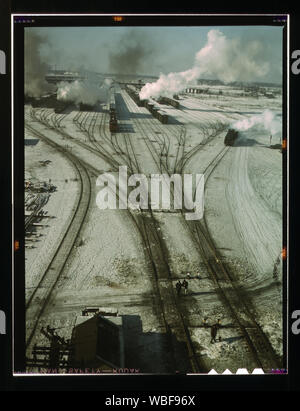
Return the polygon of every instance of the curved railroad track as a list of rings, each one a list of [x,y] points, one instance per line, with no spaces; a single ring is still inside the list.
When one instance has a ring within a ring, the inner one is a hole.
[[[250,299],[245,291],[240,287],[232,274],[222,261],[222,257],[218,253],[208,229],[205,218],[204,222],[196,221],[188,221],[184,219],[194,239],[202,259],[206,264],[210,277],[214,284],[217,295],[230,314],[243,336],[250,354],[255,364],[266,371],[274,368],[282,366],[279,356],[277,355],[267,337],[256,320],[251,303]],[[206,182],[230,147],[224,147],[211,161],[203,172]],[[182,174],[188,161],[201,149],[202,144],[195,147],[186,154],[181,162],[180,171]],[[206,137],[205,142],[206,144],[220,133],[216,130],[216,132]],[[225,279],[226,287],[222,284]],[[222,132],[223,125],[220,129]]]
[[[62,238],[43,275],[26,303],[26,316],[30,321],[27,329],[26,348],[32,342],[40,320],[51,297],[53,291],[58,281],[62,274],[67,261],[70,255],[77,238],[83,225],[89,208],[91,196],[91,179],[88,171],[83,163],[79,161],[76,157],[65,151],[58,145],[33,128],[28,124],[25,123],[25,127],[29,129],[31,133],[35,135],[61,152],[65,155],[75,168],[79,180],[80,190],[76,206],[71,219]]]
[[[259,325],[255,320],[252,310],[250,301],[223,263],[221,258],[218,254],[204,219],[204,223],[196,221],[188,222],[184,219],[199,251],[199,254],[206,265],[211,279],[215,286],[215,292],[241,332],[255,364],[265,370],[279,366],[280,362],[270,343]],[[207,372],[205,364],[199,356],[193,344],[186,319],[184,317],[172,283],[172,277],[168,261],[168,251],[159,231],[150,206],[150,213],[142,211],[138,214],[128,210],[140,233],[153,269],[155,280],[155,286],[159,300],[164,324],[170,336],[175,333],[185,340],[188,349],[192,372]],[[104,115],[98,129],[106,142],[128,166],[131,172],[142,172],[129,134],[122,134],[124,141],[126,152],[121,149],[118,135],[107,136]],[[148,139],[149,133],[133,113],[134,123],[141,134],[145,136],[145,143],[159,171],[169,174],[171,168],[167,161],[162,161],[162,154],[169,153],[170,139],[163,136],[159,137],[153,133],[161,149],[160,153]],[[203,141],[184,154],[185,136],[184,131],[180,132],[173,170],[182,174],[189,160],[207,143],[217,136],[220,132],[215,129],[215,133],[208,134]],[[95,139],[94,134],[97,119],[94,115],[87,126],[87,114],[80,123],[80,115],[75,121],[79,123],[81,130],[85,132],[97,153],[103,158],[103,150],[105,150],[105,158],[116,167],[122,164],[108,157],[109,152]],[[209,164],[204,171],[206,182],[230,147],[224,147]],[[53,123],[55,128],[59,129],[60,121]],[[129,106],[134,103],[131,99],[126,102]],[[226,288],[222,285],[226,280]],[[173,357],[176,361],[176,352]],[[150,120],[152,130],[154,130]]]

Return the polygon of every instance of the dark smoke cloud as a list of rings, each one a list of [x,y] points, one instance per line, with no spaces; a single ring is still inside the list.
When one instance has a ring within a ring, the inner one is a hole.
[[[47,38],[38,33],[33,30],[29,30],[25,29],[25,74],[25,94],[32,97],[38,97],[48,92],[54,91],[54,86],[47,83],[45,77],[49,69],[48,64],[42,60],[40,53],[41,46],[48,43]]]
[[[137,74],[142,71],[147,67],[147,62],[154,52],[153,45],[151,45],[149,38],[146,34],[140,31],[132,30],[124,36],[120,41],[118,49],[110,52],[109,57],[109,68],[112,73],[131,74]]]

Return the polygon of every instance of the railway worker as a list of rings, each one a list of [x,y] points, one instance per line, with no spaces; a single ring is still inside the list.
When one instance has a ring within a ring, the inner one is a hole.
[[[217,333],[218,331],[221,326],[220,319],[217,320],[219,321],[215,324],[211,326],[211,340],[210,342],[212,343],[217,342],[216,339]],[[219,337],[219,342],[221,339],[221,337]]]
[[[203,326],[204,328],[208,328],[209,326],[207,322],[207,318],[204,318],[203,321]]]
[[[191,279],[191,275],[188,271],[187,275],[187,279],[190,280]]]
[[[46,329],[48,333],[52,334],[52,336],[55,330],[55,328],[51,328],[48,324],[46,328]]]
[[[180,281],[179,280],[176,284],[176,289],[178,297],[180,294],[182,285]]]
[[[182,283],[182,287],[183,286],[185,290],[185,294],[187,294],[188,286],[188,282],[184,279]]]

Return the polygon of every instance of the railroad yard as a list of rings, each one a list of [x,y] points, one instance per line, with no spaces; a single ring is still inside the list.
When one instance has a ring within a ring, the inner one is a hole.
[[[58,372],[68,372],[75,367],[101,368],[101,372],[111,372],[117,368],[143,373],[207,373],[213,370],[217,372],[262,369],[265,373],[283,367],[283,329],[282,302],[283,298],[282,251],[282,136],[280,132],[270,137],[270,132],[259,126],[240,131],[232,145],[224,145],[225,136],[233,124],[270,110],[280,122],[282,114],[282,88],[265,88],[263,93],[253,95],[241,86],[209,86],[198,86],[199,92],[187,89],[170,99],[165,98],[139,103],[139,87],[115,81],[107,91],[107,101],[99,101],[92,107],[79,107],[74,104],[49,104],[29,102],[25,105],[25,184],[26,352],[28,372],[41,372],[49,367],[48,357],[55,351],[57,356],[49,364]],[[184,210],[168,210],[154,206],[148,198],[149,208],[99,209],[96,199],[100,189],[97,178],[105,172],[117,177],[120,166],[126,166],[128,175],[143,174],[148,178],[153,174],[204,174],[204,214],[200,220],[186,220]],[[85,309],[89,319],[103,311],[103,318],[119,318],[122,323],[122,362],[109,361],[103,367],[74,360],[74,330]],[[185,280],[189,283],[186,290],[177,286]],[[216,339],[212,341],[212,326],[217,330]],[[53,338],[59,348],[53,349]]]

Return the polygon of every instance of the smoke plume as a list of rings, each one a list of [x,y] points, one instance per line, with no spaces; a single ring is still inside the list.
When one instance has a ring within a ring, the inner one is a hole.
[[[99,92],[95,86],[87,82],[82,82],[77,80],[71,83],[66,82],[62,82],[58,84],[57,97],[58,100],[71,101],[78,105],[78,104],[82,103],[84,104],[95,105],[99,97]]]
[[[46,82],[45,77],[49,69],[48,64],[42,61],[40,54],[40,49],[42,45],[47,43],[47,38],[37,33],[33,30],[29,30],[25,29],[25,49],[24,54],[25,70],[25,94],[32,97],[39,97],[44,94],[50,92],[54,91],[54,87]]]
[[[109,56],[109,63],[110,69],[112,73],[131,74],[136,74],[143,70],[146,65],[146,61],[151,55],[153,51],[152,46],[150,45],[148,37],[143,34],[143,32],[137,32],[132,30],[121,39],[118,50],[111,52]]]
[[[257,41],[251,41],[243,45],[239,39],[228,39],[220,30],[210,30],[207,35],[207,41],[204,47],[197,52],[195,56],[194,66],[192,68],[182,72],[162,74],[156,82],[148,83],[141,89],[140,96],[141,99],[146,99],[151,97],[170,96],[181,91],[189,85],[194,84],[200,76],[207,75],[216,78],[225,82],[252,80],[266,75],[269,70],[269,63],[261,61],[261,58],[258,59],[262,52],[262,45]]]
[[[86,80],[86,81],[76,81],[71,83],[65,82],[61,82],[58,84],[57,95],[57,99],[60,100],[74,102],[77,106],[81,103],[90,105],[94,105],[98,102],[106,102],[108,94],[108,90],[112,82],[112,79],[105,79],[100,87],[94,82]]]
[[[231,127],[239,131],[246,131],[256,126],[261,127],[267,131],[274,135],[282,131],[282,125],[280,120],[276,118],[276,114],[269,110],[265,110],[259,115],[255,115],[251,117],[246,119],[240,120],[232,124]]]

